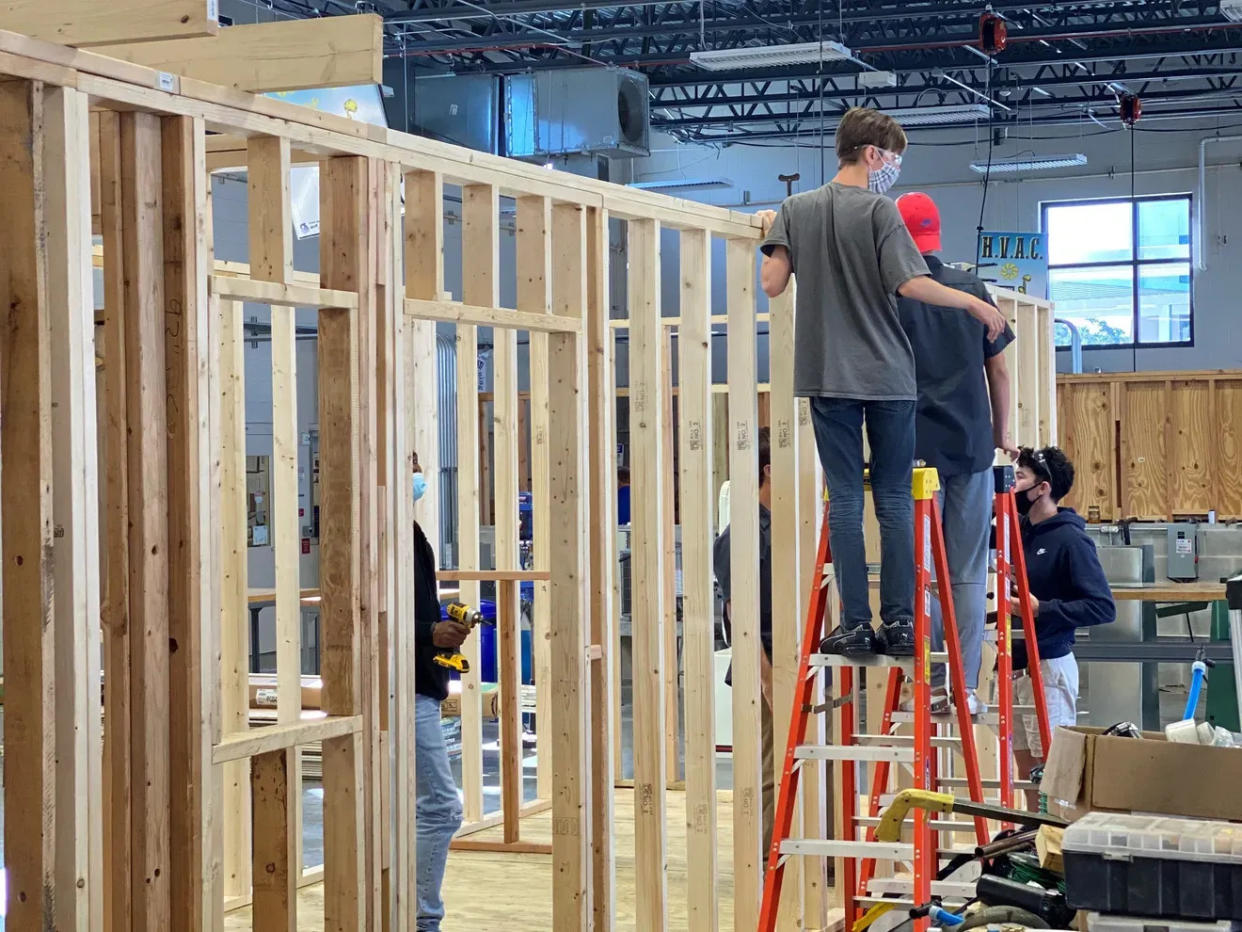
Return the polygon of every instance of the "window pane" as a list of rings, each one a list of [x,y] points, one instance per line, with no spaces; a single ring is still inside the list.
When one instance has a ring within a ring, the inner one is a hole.
[[[1104,202],[1049,205],[1046,209],[1046,231],[1050,264],[1055,265],[1095,262],[1129,261],[1132,257],[1132,211],[1130,202]]]
[[[1139,312],[1140,342],[1182,342],[1191,340],[1190,319],[1190,269],[1188,261],[1139,266]]]
[[[1078,326],[1084,345],[1106,345],[1132,342],[1133,288],[1132,265],[1050,270],[1049,290],[1051,300],[1055,302],[1056,316],[1070,321]]]
[[[1190,200],[1180,198],[1139,202],[1139,241],[1138,259],[1174,259],[1190,257]]]

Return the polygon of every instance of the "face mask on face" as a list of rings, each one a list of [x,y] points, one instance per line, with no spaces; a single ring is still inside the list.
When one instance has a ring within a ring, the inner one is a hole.
[[[870,190],[878,194],[885,194],[891,189],[898,179],[900,172],[899,165],[885,161],[880,168],[869,172],[868,185]]]
[[[1027,516],[1038,499],[1033,500],[1029,497],[1029,493],[1035,489],[1033,488],[1016,492],[1015,499],[1017,510],[1020,516]]]
[[[420,500],[425,494],[427,490],[427,482],[423,474],[421,472],[413,474],[413,495],[414,501]]]

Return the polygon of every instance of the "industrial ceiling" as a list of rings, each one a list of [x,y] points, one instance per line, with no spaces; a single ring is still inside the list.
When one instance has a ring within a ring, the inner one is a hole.
[[[1083,2],[862,2],[858,0],[725,0],[617,3],[606,0],[579,0],[574,4],[528,0],[388,0],[360,4],[323,0],[273,0],[273,9],[301,17],[373,10],[385,18],[386,56],[404,60],[409,77],[438,73],[511,73],[599,64],[637,69],[650,77],[652,126],[688,140],[727,143],[817,135],[851,105],[862,104],[888,110],[933,107],[961,109],[959,117],[947,113],[940,126],[1074,124],[1092,120],[1114,125],[1119,121],[1118,99],[1128,94],[1141,97],[1144,120],[1242,116],[1242,23],[1237,2],[1087,0]],[[851,58],[772,67],[708,71],[690,62],[696,51],[832,41],[849,48]],[[988,55],[981,37],[980,18],[987,11],[1000,17],[1008,39],[1004,48]]]

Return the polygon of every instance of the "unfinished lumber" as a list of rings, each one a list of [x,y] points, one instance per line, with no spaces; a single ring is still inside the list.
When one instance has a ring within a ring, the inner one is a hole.
[[[660,487],[662,519],[664,523],[663,556],[661,563],[661,584],[664,589],[664,616],[662,628],[664,658],[663,671],[666,700],[664,730],[666,777],[669,788],[680,781],[678,742],[681,718],[677,700],[679,676],[678,664],[676,575],[677,557],[675,477],[673,366],[672,332],[662,328],[659,345],[662,413],[660,419],[661,460],[665,471]]]
[[[614,829],[614,765],[613,708],[619,706],[613,691],[613,675],[616,664],[613,590],[617,564],[616,475],[614,419],[612,334],[607,325],[609,309],[609,236],[607,211],[597,208],[586,209],[587,338],[587,477],[589,484],[588,525],[590,646],[599,655],[588,665],[591,746],[589,776],[589,794],[591,805],[591,890],[592,918],[595,929],[612,929],[616,916]]]
[[[50,313],[50,358],[57,360],[51,379],[52,487],[56,533],[52,560],[55,592],[56,808],[56,926],[83,932],[103,927],[101,816],[101,705],[97,684],[100,678],[98,489],[92,283],[89,252],[91,222],[89,214],[90,152],[87,98],[70,88],[44,88],[44,129],[41,152],[45,188],[47,291]]]
[[[255,728],[225,736],[213,748],[213,762],[218,764],[247,759],[281,749],[299,747],[318,742],[328,741],[358,733],[362,727],[361,716],[313,714],[307,713],[307,718]]]
[[[685,682],[685,751],[687,862],[686,894],[689,924],[694,929],[716,929],[718,922],[717,889],[717,838],[715,704],[714,568],[712,560],[714,503],[710,441],[712,436],[711,371],[711,240],[706,230],[680,233],[681,294],[680,299],[679,362],[680,520],[682,537],[683,614]]]
[[[271,526],[274,565],[277,696],[277,722],[297,722],[301,709],[301,659],[300,538],[298,490],[299,463],[296,346],[296,308],[270,304],[272,405]],[[279,929],[296,923],[296,898],[289,896],[301,867],[301,753],[295,748],[286,755],[266,758],[263,773],[252,772],[251,784],[255,826],[252,867],[255,924]],[[293,271],[289,144],[285,138],[252,137],[248,149],[248,219],[251,283],[286,285]],[[278,792],[271,784],[280,776],[288,779],[289,785]],[[283,842],[289,847],[278,857],[273,849]],[[261,838],[257,826],[263,826],[266,837]],[[290,877],[277,876],[287,870]]]
[[[519,567],[519,478],[517,466],[519,445],[517,332],[508,328],[493,330],[493,418],[495,489],[494,563],[497,569]],[[507,843],[518,841],[522,779],[521,720],[516,707],[520,678],[520,587],[510,581],[496,585],[497,621],[504,617],[512,619],[507,634],[503,626],[498,630],[496,664],[502,694],[499,744],[501,754],[502,810],[505,815],[503,839]],[[468,274],[463,279],[463,296],[473,303],[476,298],[488,297],[491,304],[499,305],[499,277],[490,273],[493,268],[498,270],[499,250],[498,204],[494,187],[463,189],[463,201],[472,203],[472,221],[478,221],[480,241],[484,224],[488,232],[486,244],[479,242],[479,251],[467,250],[468,254],[482,256],[485,270],[482,275]],[[506,683],[511,686],[512,714],[506,716],[505,703]],[[517,211],[530,210],[529,201],[518,200]]]
[[[547,717],[541,720],[541,732],[552,740],[547,779],[553,802],[553,927],[568,931],[589,928],[590,878],[589,847],[593,833],[587,772],[591,749],[587,656],[589,625],[587,618],[589,567],[586,551],[589,500],[586,463],[586,402],[587,378],[584,339],[576,334],[547,335],[547,434],[545,446],[547,477],[544,498],[547,566],[558,567],[547,588],[545,631],[548,642],[547,671]],[[551,212],[551,247],[552,313],[581,320],[587,309],[589,280],[585,210],[575,205],[555,205]],[[537,621],[540,585],[536,583]]]
[[[531,464],[532,528],[533,566],[546,571],[551,565],[551,514],[549,504],[549,395],[548,374],[549,334],[532,330],[529,335],[530,408],[529,433]],[[551,314],[553,275],[551,236],[551,205],[547,198],[522,198],[517,201],[516,222],[517,308],[536,317],[556,317],[581,323],[581,312]],[[533,585],[532,627],[532,667],[536,691],[535,731],[546,739],[551,729],[552,665],[552,645],[550,641],[550,581],[536,581]],[[541,754],[537,756],[536,793],[538,798],[552,798],[552,754]],[[515,440],[524,447],[526,431],[515,430]],[[558,274],[579,275],[581,265],[571,270],[555,269]]]
[[[5,416],[0,421],[0,510],[3,514],[3,663],[5,684],[4,735],[8,767],[4,787],[4,849],[23,855],[7,859],[7,923],[16,928],[49,928],[55,926],[56,857],[56,723],[53,534],[52,387],[46,208],[41,193],[45,184],[45,93],[42,85],[24,81],[0,83],[0,188],[6,192],[6,217],[1,233],[4,274],[0,276],[0,298],[6,314],[0,348],[0,402]]]
[[[257,275],[250,279],[215,274],[211,279],[212,293],[223,297],[289,308],[297,307],[312,308],[332,307],[356,309],[358,305],[358,296],[355,292],[325,289],[295,282],[290,284],[259,280]]]
[[[207,352],[208,338],[206,187],[203,140],[205,132],[202,119],[175,116],[162,119],[163,245],[165,304],[163,312],[168,406],[167,460],[168,464],[170,764],[170,810],[171,914],[181,917],[188,932],[208,932],[221,891],[214,888],[213,841],[215,771],[210,758],[213,736],[204,717],[204,676],[216,679],[212,651],[203,652],[203,631],[218,624],[211,612],[215,600],[208,596],[215,582],[209,571],[212,514],[206,488],[209,464]]]
[[[582,332],[582,324],[580,320],[552,317],[545,315],[492,307],[478,307],[453,301],[410,299],[405,302],[406,313],[418,319],[473,324],[484,326],[516,327],[531,331],[534,336],[550,332]]]
[[[251,760],[251,783],[254,817],[252,918],[254,927],[275,932],[294,932],[297,928],[297,870],[290,857],[297,847],[298,837],[295,803],[290,792],[299,789],[293,779],[295,747],[259,754]]]
[[[813,512],[818,502],[799,500],[799,448],[803,440],[798,427],[800,400],[795,397],[792,365],[770,365],[772,388],[770,395],[771,512],[772,674],[772,702],[770,706],[774,775],[763,774],[764,779],[773,779],[778,794],[783,760],[782,736],[789,735],[800,658],[800,632],[806,593],[800,583],[801,553],[799,529],[803,509]],[[772,361],[793,359],[795,349],[793,288],[787,288],[785,294],[770,300],[769,354]],[[785,864],[787,883],[783,885],[779,913],[782,923],[793,929],[803,923],[804,895],[804,866],[812,859],[794,858]],[[801,800],[795,800],[792,826],[802,822]],[[761,850],[761,870],[768,862],[769,850]]]
[[[239,24],[221,29],[214,35],[197,38],[96,45],[94,52],[217,85],[257,93],[382,83],[382,18],[375,14],[355,14],[262,23]]]
[[[633,747],[636,801],[636,911],[638,927],[655,931],[667,928],[667,878],[664,868],[667,845],[665,818],[666,748],[664,738],[665,723],[664,648],[665,596],[662,571],[665,529],[661,484],[666,479],[662,451],[663,384],[660,361],[663,330],[659,321],[659,224],[653,220],[634,220],[629,222],[630,381],[630,435],[631,439],[632,597],[634,728]]]
[[[114,0],[106,4],[85,0],[9,0],[0,7],[0,29],[64,45],[84,46],[152,40],[213,36],[220,32],[215,0]]]
[[[104,294],[103,352],[108,361],[104,370],[102,422],[105,471],[103,501],[103,591],[101,620],[105,685],[104,713],[108,726],[104,733],[103,752],[104,844],[105,929],[114,932],[129,928],[130,799],[129,790],[129,670],[128,615],[129,611],[126,368],[124,330],[124,280],[122,235],[119,113],[106,111],[99,113],[99,147],[101,235],[108,258],[103,264]]]
[[[760,656],[763,650],[759,622],[759,541],[757,435],[756,360],[754,317],[755,250],[752,242],[731,239],[726,246],[729,326],[728,359],[729,397],[731,617],[732,625],[734,832],[734,916],[739,927],[750,927],[758,923],[762,885],[761,848],[762,817]]]
[[[247,524],[245,436],[245,391],[242,302],[222,298],[216,301],[220,351],[221,521],[221,608],[220,721],[223,734],[236,734],[249,728],[248,672],[249,668],[249,640]],[[240,759],[222,768],[221,821],[224,895],[230,899],[251,895],[251,803],[249,761]]]
[[[458,495],[458,565],[461,570],[479,569],[479,480],[477,405],[478,383],[478,355],[477,328],[471,325],[457,326]],[[493,186],[474,185],[462,188],[462,254],[474,257],[471,274],[463,276],[462,296],[465,303],[493,307],[499,306],[498,194]],[[465,822],[475,821],[483,817],[482,720],[479,639],[473,636],[462,647],[472,671],[462,676],[462,784]],[[512,558],[507,567],[516,566],[516,491],[514,497],[513,548],[504,551],[502,528],[497,518],[494,555],[497,562]],[[479,586],[466,584],[461,587],[462,600],[477,607],[480,595]],[[496,345],[495,385],[502,385],[501,347]],[[502,487],[498,475],[496,488],[499,501]],[[497,605],[498,620],[501,607]]]
[[[133,921],[136,928],[166,928],[170,925],[169,817],[170,787],[169,643],[168,476],[164,265],[161,121],[156,115],[134,112],[121,115],[122,197],[127,375],[130,606],[131,766],[131,890]]]
[[[321,517],[320,564],[323,708],[329,715],[357,716],[363,712],[360,553],[361,420],[358,401],[360,391],[359,314],[346,309],[326,308],[319,310],[320,513]],[[364,749],[360,737],[354,733],[325,740],[322,746],[324,797],[324,895],[326,928],[358,931],[367,927],[368,905],[365,852]],[[359,291],[364,273],[368,190],[368,163],[362,158],[335,158],[321,165],[321,276],[324,286]]]

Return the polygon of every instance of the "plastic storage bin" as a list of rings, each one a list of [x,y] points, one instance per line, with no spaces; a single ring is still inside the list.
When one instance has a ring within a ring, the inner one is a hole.
[[[1063,847],[1067,904],[1078,909],[1151,917],[1199,919],[1242,919],[1242,825],[1225,822],[1096,812],[1079,820],[1065,830]]]

